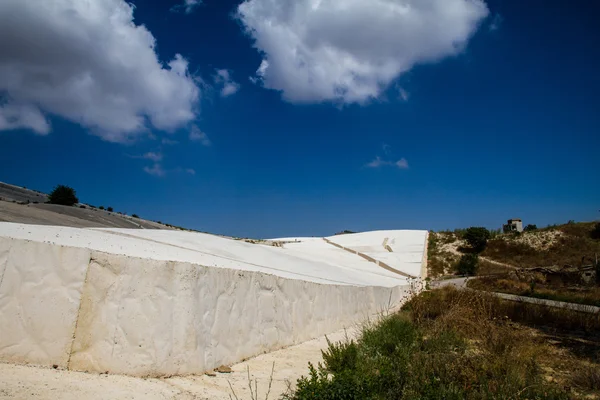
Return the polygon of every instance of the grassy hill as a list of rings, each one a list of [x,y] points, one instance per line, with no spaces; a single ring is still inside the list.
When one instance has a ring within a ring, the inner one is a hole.
[[[590,222],[570,223],[546,228],[517,235],[512,234],[499,236],[489,241],[487,247],[482,256],[521,268],[556,266],[563,266],[567,265],[575,267],[594,264],[596,255],[600,255],[600,240],[591,238],[596,223]]]
[[[595,238],[593,234],[596,222],[583,222],[577,223],[571,222],[566,224],[551,226],[537,230],[521,233],[501,234],[497,232],[493,232],[485,250],[480,254],[480,260],[485,272],[489,273],[493,263],[497,267],[504,263],[509,267],[522,268],[545,267],[557,266],[561,267],[568,266],[577,267],[594,264],[597,254],[600,258],[600,239]],[[456,264],[467,246],[462,238],[463,230],[432,232],[429,241],[428,255],[429,271],[432,276],[454,274]]]

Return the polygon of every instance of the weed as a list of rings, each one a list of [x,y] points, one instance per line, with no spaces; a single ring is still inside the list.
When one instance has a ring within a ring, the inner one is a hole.
[[[539,359],[544,356],[546,348],[531,339],[525,331],[514,329],[510,317],[505,314],[510,306],[495,297],[470,291],[443,289],[423,293],[407,302],[402,312],[363,327],[361,335],[354,341],[335,343],[328,342],[328,348],[323,353],[323,363],[309,365],[308,375],[298,380],[296,390],[283,397],[296,400],[321,399],[425,399],[433,398],[456,399],[563,399],[570,398],[570,393],[560,386],[549,383],[544,377]]]

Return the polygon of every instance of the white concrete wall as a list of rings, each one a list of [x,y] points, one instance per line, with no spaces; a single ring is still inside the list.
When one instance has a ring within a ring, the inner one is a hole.
[[[66,367],[70,353],[83,284],[90,258],[90,250],[71,248],[42,243],[0,237],[0,271],[4,270],[0,280],[0,360],[17,363],[31,363]]]
[[[149,259],[4,237],[0,237],[0,271],[4,268],[0,283],[0,361],[57,365],[75,370],[120,373],[141,376],[156,376],[204,372],[222,364],[229,364],[258,354],[294,344],[361,322],[367,317],[399,303],[407,294],[409,286],[389,287],[330,285],[279,277],[261,272],[207,267],[187,262]]]

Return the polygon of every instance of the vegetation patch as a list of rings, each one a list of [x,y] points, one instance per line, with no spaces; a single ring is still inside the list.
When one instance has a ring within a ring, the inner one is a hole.
[[[485,293],[444,288],[424,293],[412,299],[400,313],[389,316],[376,323],[366,325],[356,339],[338,343],[329,343],[328,349],[323,352],[324,361],[315,366],[309,363],[308,375],[298,380],[296,390],[285,395],[285,399],[558,399],[581,398],[594,393],[598,375],[587,371],[599,369],[597,331],[600,326],[599,317],[536,305],[507,302]],[[574,345],[566,339],[575,340],[574,331],[584,334],[584,345]],[[560,335],[568,335],[563,341]]]
[[[428,256],[427,260],[428,264],[428,276],[433,277],[438,277],[455,272],[459,256],[445,249],[445,246],[456,241],[456,236],[452,233],[442,233],[430,232],[428,239],[428,249],[427,247]]]
[[[546,283],[541,280],[533,280],[529,282],[524,282],[518,279],[514,279],[510,274],[502,274],[504,275],[482,277],[468,281],[467,286],[472,289],[511,294],[536,298],[596,306],[600,307],[600,287],[577,285],[570,286],[568,285],[561,286]]]
[[[595,223],[572,223],[524,233],[520,235],[502,235],[489,241],[486,248],[482,255],[491,259],[521,268],[527,268],[543,266],[563,266],[567,265],[577,267],[594,264],[597,255],[600,256],[600,240],[594,239]]]
[[[68,186],[62,185],[57,185],[53,190],[48,196],[48,203],[53,204],[68,206],[72,206],[79,202],[74,189]]]

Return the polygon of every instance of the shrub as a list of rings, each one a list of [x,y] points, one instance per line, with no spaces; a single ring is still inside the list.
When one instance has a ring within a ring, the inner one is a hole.
[[[475,275],[479,267],[479,258],[477,254],[466,254],[461,257],[456,266],[457,271],[460,275],[464,275],[471,276]]]
[[[113,207],[109,206],[108,208],[107,206],[107,211],[112,212],[113,212]]]
[[[534,231],[538,229],[537,226],[538,225],[532,224],[528,224],[524,229],[524,231]]]
[[[482,252],[485,248],[490,237],[491,236],[489,230],[483,227],[470,227],[464,233],[463,237],[475,252]]]
[[[132,214],[132,217],[135,218],[141,218],[136,214]]]
[[[78,208],[82,209],[86,209],[86,206],[84,205],[80,205],[80,207]]]
[[[53,190],[48,196],[48,203],[53,204],[68,206],[72,206],[80,201],[77,197],[75,191],[73,188],[63,185],[57,185]]]
[[[438,399],[569,399],[566,390],[545,380],[543,370],[537,360],[546,349],[531,341],[530,336],[512,328],[506,323],[505,310],[499,309],[501,300],[469,291],[445,291],[434,290],[412,299],[404,308],[403,314],[394,314],[376,323],[366,323],[356,340],[339,343],[328,342],[328,349],[323,352],[324,362],[316,365],[309,363],[309,373],[297,381],[296,390],[284,394],[283,399],[289,400]],[[596,377],[586,378],[586,386],[595,387]]]
[[[105,209],[104,206],[100,206],[98,207],[100,210],[104,210]]]
[[[591,237],[594,239],[600,239],[600,222],[596,223],[592,231],[591,232]]]

